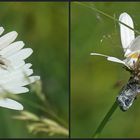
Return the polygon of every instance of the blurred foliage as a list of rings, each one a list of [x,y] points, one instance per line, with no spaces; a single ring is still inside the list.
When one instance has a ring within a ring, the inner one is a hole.
[[[49,135],[49,136],[60,135],[68,136],[68,130],[63,127],[55,121],[51,119],[45,118],[40,118],[36,115],[30,112],[26,111],[22,111],[20,115],[14,117],[14,118],[19,120],[28,121],[28,123],[27,127],[29,132],[34,134],[41,133]]]
[[[90,52],[96,52],[108,55],[117,57],[123,60],[123,50],[121,46],[119,27],[118,23],[101,14],[98,13],[91,9],[81,5],[74,2],[71,5],[71,133],[72,137],[90,137],[95,131],[97,127],[107,112],[114,102],[117,95],[118,95],[121,88],[127,81],[129,78],[129,72],[122,68],[122,64],[113,63],[108,61],[104,58],[99,56],[90,56]],[[140,119],[140,110],[139,112],[140,104],[140,99],[138,98],[133,105],[127,112],[123,112],[118,108],[113,115],[111,119],[105,127],[100,137],[103,138],[128,138],[132,137],[136,138],[140,137],[139,129]],[[127,12],[133,19],[135,25],[135,29],[140,30],[140,21],[139,12],[140,3],[134,2],[85,2],[83,3],[98,9],[118,19],[119,15],[123,12]]]
[[[37,82],[31,85],[30,84],[30,89],[36,93],[36,95],[41,102],[38,104],[32,102],[32,105],[35,105],[36,109],[38,108],[40,110],[44,112],[44,116],[42,113],[41,116],[37,113],[35,114],[31,112],[26,110],[22,111],[20,111],[20,114],[13,117],[15,119],[16,119],[28,122],[27,123],[26,128],[27,126],[28,131],[33,134],[40,134],[45,137],[49,137],[47,136],[54,137],[68,137],[68,134],[69,132],[67,124],[65,124],[63,120],[58,117],[55,113],[48,102],[48,101],[44,95],[44,93],[42,91],[42,86],[41,81],[37,81]],[[27,101],[26,98],[25,100]],[[31,101],[30,102],[31,104]]]
[[[68,3],[64,2],[4,2],[0,2],[0,20],[1,26],[5,28],[4,34],[14,30],[18,32],[18,36],[16,40],[20,40],[24,41],[26,47],[32,48],[35,52],[25,61],[33,64],[34,75],[41,75],[42,89],[45,97],[49,103],[50,107],[55,113],[60,118],[68,124],[68,76],[67,78],[68,72],[68,26]],[[1,113],[0,122],[0,138],[16,138],[39,137],[48,137],[45,135],[36,135],[30,134],[26,128],[27,123],[14,119],[12,117],[19,114],[19,111],[15,111],[3,108],[0,108],[0,115]],[[35,96],[36,91],[31,89],[30,93],[20,95],[18,96],[24,99],[20,101],[23,104],[26,111],[33,112],[37,115],[45,117],[45,113],[35,106],[31,105],[30,101],[36,104],[40,104],[41,102],[37,95]]]

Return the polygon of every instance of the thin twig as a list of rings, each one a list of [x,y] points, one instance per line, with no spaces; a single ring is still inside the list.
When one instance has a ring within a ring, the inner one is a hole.
[[[85,7],[92,9],[92,10],[97,12],[115,21],[127,27],[132,30],[139,35],[140,35],[140,32],[139,31],[134,29],[135,28],[132,28],[126,24],[111,16],[107,14],[106,13],[99,10],[93,7],[89,6],[86,4],[84,4],[80,2],[74,2]]]

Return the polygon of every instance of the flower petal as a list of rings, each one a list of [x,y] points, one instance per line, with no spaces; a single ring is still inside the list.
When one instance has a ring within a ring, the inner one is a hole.
[[[96,53],[92,53],[89,55],[97,55],[105,57],[107,57],[107,60],[119,63],[125,64],[123,61],[115,57],[110,56],[102,54]]]
[[[0,38],[0,49],[2,49],[9,45],[11,43],[16,39],[17,35],[18,35],[16,31],[11,31],[13,32],[10,32],[1,37]]]
[[[114,62],[121,63],[125,65],[125,62],[115,57],[108,57],[107,60]]]
[[[0,35],[4,32],[4,28],[2,27],[0,27]]]
[[[9,92],[15,94],[17,94],[29,92],[29,89],[25,87],[13,87],[6,90]]]
[[[5,48],[0,52],[0,55],[4,56],[2,57],[7,57],[11,55],[16,53],[17,52],[21,49],[22,49],[24,45],[23,41],[19,41],[15,42],[11,44]]]
[[[25,48],[27,49],[23,49],[11,56],[6,59],[9,59],[11,61],[17,61],[17,59],[22,60],[23,60],[29,57],[33,52],[34,51],[30,48]]]
[[[90,55],[96,55],[105,57],[109,57],[107,55],[96,53],[90,53]]]
[[[5,87],[3,88],[8,87],[12,87],[21,86],[25,86],[30,84],[40,79],[40,76],[32,76],[28,77],[28,78],[24,76],[25,77],[17,77],[19,76],[15,77],[15,78],[11,80],[6,82],[2,81],[0,83],[1,87]],[[14,83],[13,81],[14,79]]]
[[[7,74],[3,74],[0,79],[0,84],[3,84],[12,81],[10,82],[17,80],[17,79],[21,79],[27,76],[30,76],[33,72],[33,70],[31,69],[28,69],[24,70],[19,70],[11,72]]]
[[[127,57],[133,52],[128,48],[125,53],[124,56]]]
[[[12,61],[11,63],[11,67],[14,67],[12,68],[17,69],[23,66],[24,64],[25,66],[25,61],[17,59],[19,60],[15,61]]]
[[[6,71],[2,71],[4,72],[1,74],[0,82],[1,86],[2,84],[6,84],[6,83],[11,81],[11,82],[20,79],[18,80],[26,78],[32,74],[33,74],[33,70],[28,68],[32,65],[28,64],[25,64],[24,66],[19,69],[8,71],[4,70]]]
[[[120,23],[120,30],[121,38],[122,46],[124,49],[125,52],[126,50],[130,44],[135,38],[135,36],[134,31],[130,29],[124,25]],[[134,28],[134,26],[132,18],[126,13],[122,13],[119,18],[119,22],[120,21],[132,28]]]
[[[16,110],[23,110],[23,106],[21,104],[14,100],[7,98],[3,99],[0,99],[0,106],[3,107]]]
[[[126,51],[125,53],[125,57],[129,57],[129,55],[134,54],[132,53],[140,52],[140,36],[137,36],[131,43],[129,47]]]
[[[26,67],[29,68],[33,65],[30,63],[26,63]]]
[[[5,92],[9,93],[14,94],[19,94],[29,92],[29,89],[25,87],[19,87],[21,86],[17,87],[10,87],[6,86],[4,87],[0,87],[0,93],[2,94],[3,93],[7,93]]]

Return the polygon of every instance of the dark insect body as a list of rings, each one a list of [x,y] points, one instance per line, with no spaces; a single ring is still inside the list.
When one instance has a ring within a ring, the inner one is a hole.
[[[140,56],[135,64],[134,62],[134,66],[133,69],[130,69],[126,68],[126,70],[130,71],[131,75],[131,76],[128,82],[122,89],[119,95],[117,96],[116,101],[118,102],[119,106],[122,111],[127,111],[132,105],[134,101],[137,97],[137,96],[140,92]]]

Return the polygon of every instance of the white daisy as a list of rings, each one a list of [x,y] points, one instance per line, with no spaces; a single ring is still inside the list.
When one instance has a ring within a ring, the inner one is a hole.
[[[107,60],[123,64],[128,67],[128,68],[133,70],[134,69],[134,65],[137,61],[139,57],[140,51],[140,36],[137,36],[135,39],[135,35],[134,31],[124,25],[120,23],[119,26],[120,24],[120,29],[121,41],[124,52],[124,55],[125,59],[123,60],[118,59],[118,58],[102,54],[96,53],[91,53],[91,55],[98,55],[103,56],[107,58]],[[119,18],[119,21],[125,24],[134,29],[134,26],[132,18],[126,13],[122,13]]]
[[[25,63],[25,61],[24,60],[30,56],[32,54],[33,50],[31,48],[27,48],[21,49],[25,46],[24,45],[23,41],[18,41],[14,42],[18,34],[16,31],[12,31],[0,37],[0,93],[1,95],[6,91],[13,94],[19,94],[28,92],[30,90],[27,88],[23,86],[25,86],[34,82],[37,80],[41,79],[40,78],[39,76],[30,76],[33,74],[33,70],[31,68],[32,64],[30,63]],[[1,107],[5,107],[11,109],[19,110],[23,110],[23,106],[21,104],[14,100],[9,98],[1,98],[0,101],[0,105]],[[4,28],[2,27],[0,27],[0,35],[4,32]]]

